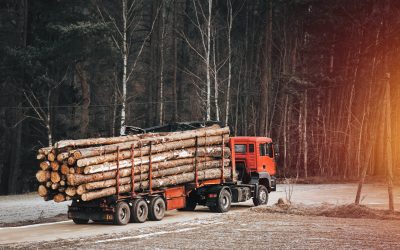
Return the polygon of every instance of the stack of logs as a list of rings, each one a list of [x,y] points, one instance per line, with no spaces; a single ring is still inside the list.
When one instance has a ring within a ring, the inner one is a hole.
[[[222,128],[217,125],[188,131],[165,133],[150,133],[117,137],[59,141],[54,146],[39,149],[37,157],[40,162],[40,169],[35,176],[39,182],[38,193],[46,200],[53,200],[57,202],[74,199],[88,201],[116,194],[129,193],[133,191],[142,191],[194,182],[197,176],[198,181],[221,178],[224,174],[224,179],[231,180],[229,140],[229,127]],[[132,190],[132,172],[134,177]],[[149,173],[152,177],[149,182]]]

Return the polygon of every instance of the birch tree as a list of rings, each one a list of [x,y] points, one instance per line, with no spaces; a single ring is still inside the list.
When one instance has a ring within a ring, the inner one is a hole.
[[[110,23],[115,31],[111,36],[115,46],[119,51],[122,64],[122,73],[121,82],[122,88],[120,120],[120,135],[124,135],[126,127],[127,87],[127,85],[130,79],[132,79],[135,68],[144,48],[146,43],[149,39],[153,31],[161,6],[158,8],[156,16],[154,18],[150,29],[142,41],[137,53],[135,54],[133,59],[131,59],[133,48],[132,49],[133,44],[132,37],[134,32],[138,31],[138,10],[142,5],[143,1],[137,0],[130,1],[128,0],[121,0],[121,5],[119,11],[111,14],[104,2],[102,5],[101,1],[92,0],[103,23]],[[113,4],[117,4],[114,1]]]

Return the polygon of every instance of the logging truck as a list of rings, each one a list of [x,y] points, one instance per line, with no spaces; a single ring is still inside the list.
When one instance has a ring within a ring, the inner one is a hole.
[[[136,192],[133,188],[128,192],[122,192],[118,189],[120,180],[118,170],[116,175],[117,189],[116,194],[94,200],[86,201],[79,199],[73,199],[71,204],[68,208],[68,217],[78,224],[86,224],[90,220],[97,222],[108,222],[118,225],[124,225],[130,222],[142,223],[148,220],[158,221],[162,220],[167,210],[192,211],[199,205],[208,207],[212,212],[224,213],[230,210],[232,203],[244,202],[252,199],[255,206],[267,204],[269,193],[276,190],[276,159],[278,155],[278,149],[268,137],[230,137],[227,142],[223,141],[222,145],[230,148],[229,166],[225,168],[224,155],[222,159],[220,177],[212,179],[202,179],[198,173],[199,158],[196,153],[193,164],[195,177],[193,181],[168,187],[152,188],[151,162],[149,162],[149,184],[147,188]],[[127,129],[138,133],[142,133],[177,129],[177,125],[171,126],[155,127],[145,130],[131,127]],[[131,181],[133,186],[135,179],[132,169]],[[227,175],[236,177],[227,180]],[[191,123],[191,129],[195,125]]]

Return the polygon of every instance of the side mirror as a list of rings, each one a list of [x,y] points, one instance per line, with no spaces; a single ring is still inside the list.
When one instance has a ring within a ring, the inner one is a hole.
[[[274,144],[274,156],[275,158],[279,158],[279,145],[278,144]]]

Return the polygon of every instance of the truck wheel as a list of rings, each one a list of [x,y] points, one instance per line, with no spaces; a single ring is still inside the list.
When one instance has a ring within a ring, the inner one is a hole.
[[[219,194],[216,202],[216,206],[213,206],[209,207],[210,210],[214,212],[223,213],[228,212],[231,206],[231,195],[229,191],[225,189],[222,189]]]
[[[266,205],[268,202],[268,191],[266,187],[262,185],[260,185],[258,189],[258,192],[256,197],[253,197],[253,202],[255,206],[264,205]]]
[[[142,223],[146,221],[148,214],[148,206],[145,200],[141,199],[136,199],[133,203],[131,210],[131,222],[140,223]]]
[[[149,206],[148,219],[154,221],[158,221],[162,220],[165,214],[166,206],[164,200],[159,196],[151,198]]]
[[[125,202],[118,202],[115,208],[114,215],[114,224],[117,225],[127,225],[130,219],[130,210],[129,205]]]
[[[181,208],[177,210],[179,211],[194,211],[197,205],[196,201],[192,198],[190,197],[186,197],[186,203],[184,208]]]
[[[89,220],[87,219],[85,219],[73,218],[73,222],[76,224],[87,224]]]

